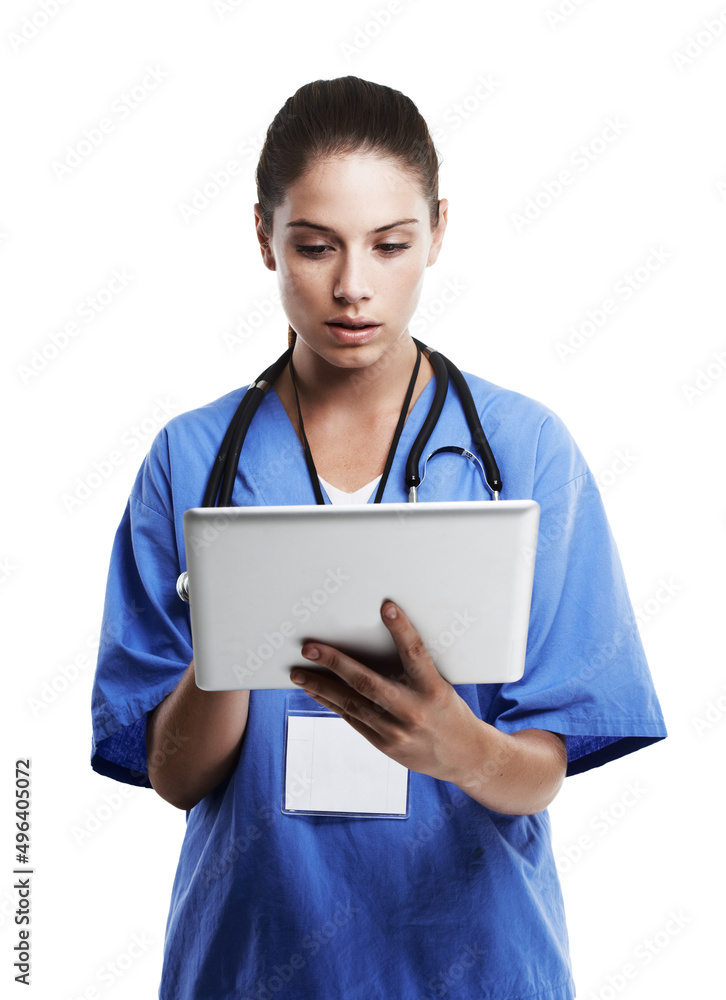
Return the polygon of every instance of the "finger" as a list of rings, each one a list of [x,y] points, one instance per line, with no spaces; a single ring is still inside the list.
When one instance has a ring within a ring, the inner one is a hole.
[[[341,715],[345,722],[371,743],[378,750],[390,756],[390,740],[387,735],[367,725],[357,718],[345,715]],[[335,712],[335,707],[331,709]],[[337,711],[336,714],[341,714]]]
[[[325,707],[334,710],[338,714],[343,714],[343,707],[352,708],[352,703],[346,703],[346,698],[354,696],[358,697],[349,686],[337,678],[314,672],[304,672],[299,668],[295,668],[290,676],[293,682],[301,686],[304,693]],[[376,706],[379,714],[384,711]],[[359,703],[362,707],[363,699],[359,699]]]
[[[318,703],[325,708],[331,711],[340,717],[378,749],[382,750],[385,745],[385,734],[364,723],[362,720],[343,711],[339,705],[319,695],[314,695],[309,690],[305,692]],[[380,723],[380,715],[375,718]]]
[[[381,612],[382,620],[388,628],[396,644],[399,656],[404,667],[406,677],[415,689],[423,693],[431,693],[443,679],[436,668],[421,637],[401,608],[389,599],[382,603]]]
[[[380,716],[390,711],[398,700],[395,689],[400,686],[397,682],[391,681],[352,658],[331,647],[316,642],[303,645],[302,655],[312,660],[316,667],[321,666],[327,668],[337,675],[345,684],[338,683],[332,678],[313,672],[306,672],[301,686],[313,697],[319,695],[330,700],[343,713],[360,719],[365,722],[371,722],[374,716]],[[290,675],[295,683],[299,667]],[[310,656],[314,649],[318,651],[318,657]]]

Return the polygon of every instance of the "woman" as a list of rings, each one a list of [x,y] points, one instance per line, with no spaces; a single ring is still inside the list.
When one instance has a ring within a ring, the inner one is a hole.
[[[380,606],[406,672],[405,684],[382,677],[322,642],[306,645],[293,678],[305,693],[346,720],[375,749],[410,769],[410,815],[404,821],[346,815],[292,816],[280,810],[286,691],[203,692],[195,684],[188,613],[172,586],[185,564],[182,515],[201,503],[211,464],[245,388],[172,420],[159,434],[139,472],[114,543],[94,692],[93,767],[104,775],[145,785],[187,812],[187,828],[172,893],[160,998],[383,998],[459,997],[571,999],[574,995],[563,904],[551,847],[548,808],[566,774],[576,774],[662,739],[666,732],[595,479],[558,416],[532,399],[465,374],[503,474],[502,499],[533,498],[540,503],[540,527],[524,677],[515,683],[453,686],[444,681],[402,608]],[[391,88],[350,77],[304,85],[286,103],[269,128],[257,171],[256,229],[265,266],[277,272],[293,355],[261,403],[247,435],[231,502],[236,505],[405,500],[404,463],[436,388],[432,365],[408,332],[427,268],[437,260],[446,227],[447,201],[438,199],[438,160],[427,127],[411,100]],[[454,454],[440,454],[420,490],[420,501],[490,499],[476,466]],[[476,451],[456,393],[452,387],[427,449],[455,442]],[[304,658],[335,673],[326,679],[304,671]]]

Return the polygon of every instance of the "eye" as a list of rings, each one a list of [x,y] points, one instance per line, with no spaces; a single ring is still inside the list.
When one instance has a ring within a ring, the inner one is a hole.
[[[388,256],[399,251],[407,249],[411,247],[412,243],[401,243],[399,244],[379,244],[379,246]]]
[[[323,256],[325,250],[330,248],[324,245],[300,245],[295,248],[297,252],[308,256],[311,258]],[[386,244],[379,244],[377,248],[382,251],[384,255],[392,256],[411,247],[412,243],[390,243]]]
[[[322,252],[329,248],[323,245],[319,245],[317,246],[297,246],[296,251],[312,257],[317,256],[321,256]]]

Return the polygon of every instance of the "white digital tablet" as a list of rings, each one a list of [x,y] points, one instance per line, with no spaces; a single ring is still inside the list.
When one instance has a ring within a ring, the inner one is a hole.
[[[514,500],[338,505],[262,506],[188,509],[183,518],[196,683],[203,690],[296,688],[289,676],[294,665],[327,673],[299,653],[304,642],[317,639],[388,675],[398,674],[402,669],[396,646],[379,613],[383,600],[390,599],[401,607],[421,636],[438,670],[451,684],[498,683],[519,679],[523,674],[540,509],[534,500]]]

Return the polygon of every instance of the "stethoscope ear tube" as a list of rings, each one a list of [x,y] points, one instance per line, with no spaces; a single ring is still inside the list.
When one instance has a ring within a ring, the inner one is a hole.
[[[436,383],[434,398],[429,412],[409,454],[406,464],[405,480],[410,499],[415,501],[417,488],[420,484],[419,468],[421,456],[442,412],[451,376],[458,393],[474,442],[481,454],[488,484],[494,499],[498,499],[502,488],[500,473],[482,426],[469,387],[458,368],[441,353],[412,338],[420,350],[425,350],[435,373]],[[230,506],[241,451],[249,426],[266,391],[281,373],[291,357],[293,347],[289,347],[248,389],[240,403],[226,432],[211,471],[201,506]]]
[[[449,377],[454,381],[473,440],[480,452],[486,481],[494,500],[498,500],[502,487],[500,473],[482,426],[469,387],[458,368],[439,352],[412,338],[418,348],[418,356],[385,471],[380,484],[376,502],[380,502],[382,490],[392,461],[392,455],[400,435],[419,366],[421,351],[425,351],[434,370],[436,381],[435,393],[430,410],[411,449],[406,463],[405,480],[409,493],[409,501],[417,502],[417,489],[422,481],[418,473],[421,455],[440,417],[448,391]],[[248,428],[267,390],[276,380],[290,360],[293,350],[292,345],[249,386],[238,406],[226,431],[207,483],[201,507],[230,507],[241,452]],[[189,602],[188,573],[182,572],[177,581],[177,593],[182,600]],[[475,459],[474,455],[459,447],[443,446],[432,452],[453,451]]]
[[[406,484],[409,490],[409,498],[415,501],[417,488],[421,482],[418,472],[421,456],[425,445],[430,437],[442,411],[448,389],[449,376],[453,382],[458,393],[471,434],[482,458],[486,481],[492,493],[493,499],[498,500],[502,489],[500,473],[479,418],[469,386],[458,368],[447,358],[438,351],[429,348],[416,339],[412,338],[420,347],[428,352],[428,359],[434,369],[436,380],[436,390],[430,411],[412,448],[406,466]]]
[[[434,369],[436,381],[434,397],[428,414],[411,448],[406,464],[405,481],[410,500],[417,501],[416,488],[420,485],[419,468],[422,452],[432,433],[437,423],[443,408],[448,389],[448,372],[442,356],[415,338],[412,338],[421,350],[425,350],[428,354],[428,359]]]
[[[239,459],[248,427],[267,389],[277,378],[287,363],[294,348],[290,347],[250,385],[239,405],[226,432],[209,478],[201,506],[206,507],[231,505],[231,498]],[[221,482],[222,488],[218,502],[217,497]]]
[[[480,421],[469,386],[458,368],[450,361],[442,355],[440,355],[445,364],[458,392],[467,420],[472,431],[472,435],[482,458],[486,473],[487,480],[493,492],[498,495],[502,490],[502,483],[499,470]]]
[[[228,455],[225,461],[225,466],[217,506],[222,507],[231,506],[231,499],[239,462],[242,447],[247,431],[265,393],[267,386],[262,386],[258,383],[263,381],[261,378],[258,382],[250,386],[245,397],[248,401],[246,406],[235,421],[235,429],[229,445]]]
[[[215,506],[218,491],[225,469],[226,460],[230,444],[239,420],[243,414],[250,398],[247,392],[239,405],[226,431],[219,451],[211,470],[201,506],[206,507]]]

